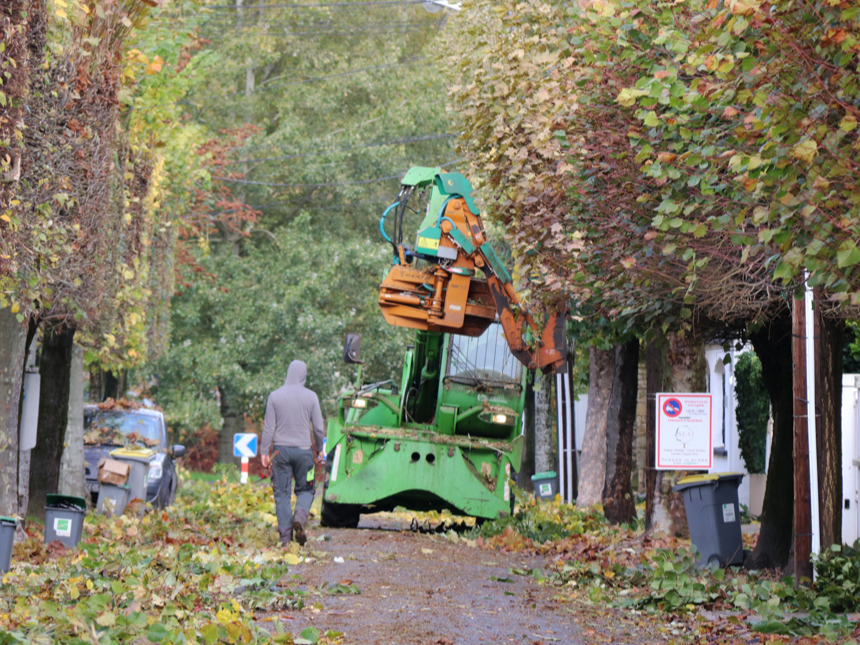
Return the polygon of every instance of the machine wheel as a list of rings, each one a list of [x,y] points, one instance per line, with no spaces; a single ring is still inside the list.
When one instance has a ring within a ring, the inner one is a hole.
[[[326,498],[328,485],[330,477],[334,450],[327,455],[320,524],[322,527],[339,528],[357,528],[360,518],[360,512],[361,506],[353,504],[341,504],[327,501]]]

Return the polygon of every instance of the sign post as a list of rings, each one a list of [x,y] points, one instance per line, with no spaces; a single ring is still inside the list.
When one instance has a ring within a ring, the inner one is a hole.
[[[240,483],[244,484],[248,483],[249,458],[257,456],[257,435],[252,433],[238,433],[234,435],[233,449],[234,447],[234,456],[241,458],[240,477]]]
[[[704,470],[712,468],[712,395],[697,393],[657,393],[656,398],[657,407],[656,438],[656,470]]]

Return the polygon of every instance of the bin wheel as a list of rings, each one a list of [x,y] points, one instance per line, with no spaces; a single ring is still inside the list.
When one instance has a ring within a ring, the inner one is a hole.
[[[718,554],[713,554],[708,557],[707,564],[711,569],[723,568],[725,567],[725,563],[722,557]]]
[[[359,523],[361,506],[354,504],[342,504],[326,501],[328,484],[330,479],[334,450],[327,455],[325,473],[320,523],[321,527],[336,528],[357,528]]]

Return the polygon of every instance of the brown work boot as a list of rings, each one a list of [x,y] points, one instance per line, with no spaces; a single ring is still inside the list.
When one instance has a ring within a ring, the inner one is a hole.
[[[292,531],[295,537],[295,541],[301,546],[305,546],[307,539],[307,535],[304,528],[303,524],[298,521],[294,521],[292,527]]]
[[[292,537],[292,529],[280,529],[279,527],[278,531],[281,545],[284,548],[289,548]]]

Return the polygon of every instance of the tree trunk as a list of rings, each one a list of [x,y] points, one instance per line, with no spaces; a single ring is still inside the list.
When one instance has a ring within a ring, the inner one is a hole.
[[[613,383],[608,408],[608,418],[606,434],[607,457],[606,462],[606,481],[603,493],[604,515],[611,524],[620,524],[630,522],[636,519],[636,511],[631,482],[633,455],[633,435],[636,418],[638,378],[639,344],[638,338],[618,345],[615,349],[615,362]]]
[[[585,432],[583,438],[580,475],[577,505],[586,507],[602,502],[606,478],[607,458],[607,428],[610,398],[612,391],[615,372],[616,350],[599,350],[591,346],[589,366],[589,390],[586,417]]]
[[[19,521],[15,536],[15,542],[23,542],[29,537],[25,531],[29,497],[30,449],[26,450],[20,449],[22,444],[21,431],[21,423],[24,399],[24,381],[26,377],[26,373],[29,368],[31,353],[33,357],[33,367],[36,363],[37,347],[34,343],[38,329],[38,325],[35,320],[31,318],[26,336],[24,365],[22,366],[21,405],[19,405],[18,428],[19,445],[17,495],[17,516],[25,521]]]
[[[533,383],[534,373],[530,372],[526,380],[526,387],[524,400],[523,421],[523,429],[524,443],[522,461],[517,476],[517,485],[524,491],[534,491],[531,476],[535,474],[535,405]]]
[[[35,448],[31,451],[30,464],[28,514],[42,520],[45,514],[44,509],[47,494],[58,492],[61,457],[68,421],[70,373],[75,328],[64,328],[59,330],[46,330],[43,338],[40,371],[41,379],[38,428]]]
[[[116,400],[121,398],[122,390],[120,380],[120,376],[110,371],[101,371],[102,377],[101,381],[102,389],[100,401],[106,401],[108,398]]]
[[[845,327],[845,321],[826,318],[820,313],[820,307],[816,307],[814,322],[815,350],[815,381],[816,435],[818,474],[820,548],[822,553],[834,544],[842,544],[842,444],[841,421],[842,395],[842,350]],[[823,295],[820,288],[815,288],[815,303],[823,303]]]
[[[59,492],[62,494],[88,498],[86,486],[84,458],[84,438],[83,391],[84,387],[83,374],[83,349],[78,345],[74,345],[72,353],[72,361],[70,373],[70,384],[68,422],[65,438],[65,446],[62,454],[59,484]]]
[[[648,407],[648,469],[654,468],[656,459],[655,451],[656,413],[655,401],[657,392],[701,392],[707,390],[705,379],[707,372],[703,346],[679,335],[672,334],[668,339],[650,342],[647,357]],[[680,494],[673,491],[674,486],[684,473],[677,471],[654,471],[653,480],[649,477],[646,507],[646,532],[663,533],[667,535],[687,538],[689,533],[683,499]]]
[[[656,471],[656,393],[667,391],[668,367],[666,362],[667,344],[666,337],[654,330],[654,336],[647,342],[646,349],[646,506],[645,527],[646,533],[658,533],[671,534],[672,524],[660,494],[664,471]]]
[[[220,410],[222,418],[222,427],[219,434],[218,457],[218,463],[229,464],[238,464],[238,459],[233,456],[233,434],[244,433],[244,419],[242,410],[237,405],[233,390],[227,386],[219,387],[220,399]]]
[[[542,472],[555,470],[554,453],[554,433],[552,397],[554,378],[553,374],[536,373],[535,400],[535,472]]]
[[[87,402],[94,403],[102,402],[104,399],[103,395],[104,389],[104,373],[96,364],[91,364],[89,372],[89,379],[87,391]]]
[[[18,321],[10,309],[1,309],[0,314],[0,516],[17,517],[17,499],[19,436],[18,430],[19,408],[22,384],[26,339],[26,330]]]
[[[787,564],[792,541],[794,500],[793,483],[793,413],[791,335],[790,316],[784,315],[749,336],[762,365],[762,378],[770,398],[773,417],[771,452],[758,541],[752,554],[745,559],[744,566],[749,569],[782,568]]]

